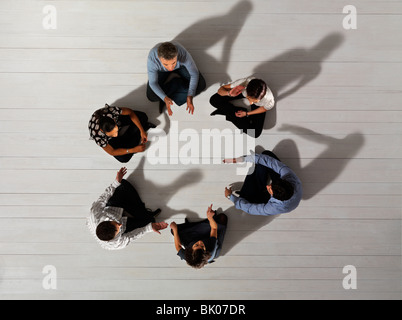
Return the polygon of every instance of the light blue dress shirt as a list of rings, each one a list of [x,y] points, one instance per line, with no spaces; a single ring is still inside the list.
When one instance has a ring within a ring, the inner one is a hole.
[[[287,166],[274,158],[264,154],[255,154],[244,157],[244,161],[250,162],[254,162],[257,164],[263,165],[271,169],[280,175],[281,179],[288,181],[294,188],[294,192],[291,198],[285,201],[281,201],[271,196],[270,200],[265,204],[259,204],[251,203],[242,197],[238,197],[233,194],[230,196],[230,200],[234,203],[236,208],[252,215],[261,215],[266,216],[287,213],[295,209],[300,203],[302,196],[302,187],[301,182],[294,172]]]
[[[166,96],[165,92],[161,88],[158,82],[158,72],[169,72],[163,65],[160,60],[158,56],[158,48],[161,43],[152,48],[148,56],[147,66],[148,72],[149,84],[151,88],[158,97],[163,101]],[[177,63],[174,70],[176,70],[183,66],[185,66],[191,77],[190,81],[189,86],[188,96],[194,97],[197,89],[199,78],[199,72],[197,67],[192,57],[188,51],[181,45],[177,42],[171,41],[176,46],[178,50]]]

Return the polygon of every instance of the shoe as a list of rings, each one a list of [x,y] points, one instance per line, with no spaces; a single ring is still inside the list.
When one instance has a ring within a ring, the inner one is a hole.
[[[218,109],[217,109],[211,113],[210,116],[220,115],[224,115],[224,113],[223,113]]]
[[[158,216],[161,212],[161,210],[159,207],[158,209],[152,212],[153,217],[154,217]]]
[[[165,102],[161,100],[159,102],[159,113],[162,114],[164,110],[165,106]]]
[[[161,212],[161,210],[159,207],[157,210],[153,211],[151,209],[147,208],[146,210],[147,210],[149,214],[150,214],[154,217],[158,216]]]
[[[148,127],[151,128],[156,128],[156,125],[150,122],[148,122]]]

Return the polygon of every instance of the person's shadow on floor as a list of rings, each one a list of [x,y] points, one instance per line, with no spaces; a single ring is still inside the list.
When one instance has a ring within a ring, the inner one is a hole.
[[[268,225],[277,217],[275,216],[261,216],[251,215],[241,211],[237,209],[233,206],[232,206],[223,212],[228,216],[228,221],[227,228],[224,241],[222,246],[222,250],[220,256],[224,256],[230,252],[236,245],[242,242],[246,241],[247,237]],[[219,214],[223,211],[218,211]]]
[[[185,172],[172,183],[167,185],[161,185],[146,179],[144,173],[144,167],[145,157],[142,157],[136,169],[131,173],[127,179],[136,189],[145,205],[153,210],[160,208],[162,211],[158,218],[158,220],[168,219],[176,214],[185,214],[189,217],[198,217],[198,214],[188,209],[175,210],[171,208],[166,204],[177,194],[179,190],[201,181],[203,176],[200,170],[196,169]]]
[[[303,186],[303,200],[307,200],[312,198],[337,178],[347,166],[348,162],[356,156],[364,145],[364,136],[358,132],[348,134],[343,138],[335,138],[328,135],[324,135],[303,127],[294,125],[284,125],[278,130],[287,131],[318,144],[324,144],[325,148],[321,153],[306,165],[302,167],[300,163],[300,155],[296,144],[293,140],[287,139],[282,141],[275,146],[274,153],[277,153],[284,158],[293,159],[289,166],[296,174],[302,182]]]
[[[295,48],[285,52],[259,65],[254,68],[254,75],[264,80],[270,88],[276,98],[276,106],[267,112],[264,129],[271,129],[276,125],[277,113],[277,103],[295,93],[310,82],[317,78],[320,74],[322,70],[322,64],[336,49],[340,47],[344,40],[344,36],[340,33],[330,33],[322,39],[314,46],[310,48]]]
[[[228,67],[231,60],[231,55],[232,47],[234,43],[241,31],[243,26],[253,7],[251,1],[247,0],[240,1],[226,13],[202,20],[195,23],[179,34],[173,39],[183,45],[189,51],[201,73],[204,75],[207,83],[207,88],[214,83],[222,83],[231,80],[231,76],[227,74]],[[225,41],[224,42],[220,58],[216,58],[206,51],[221,41]]]
[[[193,24],[176,36],[173,40],[182,44],[191,54],[198,68],[205,78],[207,83],[207,88],[214,83],[221,81],[228,81],[230,78],[227,73],[228,65],[230,61],[231,51],[233,44],[241,30],[244,23],[252,8],[251,0],[241,0],[230,11],[224,14],[202,20]],[[125,107],[144,112],[148,115],[149,121],[157,126],[161,124],[158,104],[154,102],[150,102],[146,96],[147,85],[147,81],[142,85],[110,104],[111,106]],[[222,51],[222,55],[220,59],[215,58],[206,51],[221,40],[224,40],[224,45]],[[164,130],[167,136],[170,130],[170,119],[165,109],[163,116]],[[237,27],[232,27],[235,20]],[[219,74],[219,80],[215,77]],[[195,105],[197,109],[197,103],[195,99]],[[166,41],[171,41],[171,39],[166,39]],[[149,50],[153,49],[150,46]]]
[[[272,150],[278,157],[282,161],[292,169],[302,182],[303,190],[303,200],[308,200],[316,195],[339,176],[346,167],[348,162],[356,156],[364,144],[364,136],[359,132],[346,135],[346,137],[339,139],[317,133],[309,129],[293,125],[284,125],[279,130],[288,131],[300,135],[314,142],[326,145],[326,149],[318,156],[305,166],[301,168],[300,161],[300,157],[297,146],[293,140],[288,139],[280,141]],[[225,211],[228,217],[228,226],[222,250],[222,255],[227,253],[239,243],[243,241],[251,234],[263,228],[274,220],[279,215],[271,216],[253,216],[239,210],[233,206]],[[233,190],[240,190],[243,182],[235,182]],[[260,146],[256,146],[255,152],[261,154],[266,148]],[[330,167],[326,166],[330,163]]]

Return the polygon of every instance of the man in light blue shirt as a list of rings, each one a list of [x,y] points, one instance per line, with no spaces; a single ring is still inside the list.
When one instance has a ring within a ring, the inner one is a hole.
[[[191,55],[183,46],[176,42],[166,42],[158,44],[150,51],[147,63],[148,75],[147,96],[149,100],[154,102],[159,101],[159,109],[161,114],[165,105],[170,116],[173,114],[171,108],[173,102],[180,106],[187,102],[187,111],[192,114],[194,113],[193,97],[197,95],[206,88],[205,80],[199,71]]]
[[[225,159],[224,163],[255,162],[254,172],[246,177],[239,197],[233,194],[231,188],[225,188],[225,196],[234,203],[236,208],[252,215],[261,215],[265,216],[286,213],[295,210],[301,201],[302,193],[302,187],[301,182],[294,172],[277,158],[276,155],[269,151],[264,151],[263,154],[255,154],[233,159]]]

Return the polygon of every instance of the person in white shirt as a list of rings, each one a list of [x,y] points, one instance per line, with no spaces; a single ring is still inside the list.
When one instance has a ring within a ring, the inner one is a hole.
[[[261,134],[263,129],[265,118],[265,112],[273,108],[275,104],[275,100],[272,92],[263,80],[250,76],[221,86],[216,94],[210,98],[210,104],[217,109],[211,113],[211,116],[218,115],[225,115],[227,121],[231,122],[245,133],[257,139]],[[245,107],[235,106],[232,102],[242,99]]]
[[[164,229],[169,225],[165,222],[155,222],[155,216],[161,212],[160,208],[154,211],[147,209],[133,186],[128,181],[122,178],[127,173],[127,169],[123,167],[117,172],[116,179],[92,205],[90,215],[87,219],[87,226],[102,248],[112,250],[123,249],[131,242],[141,237],[145,234],[153,231],[160,234],[160,230]]]

